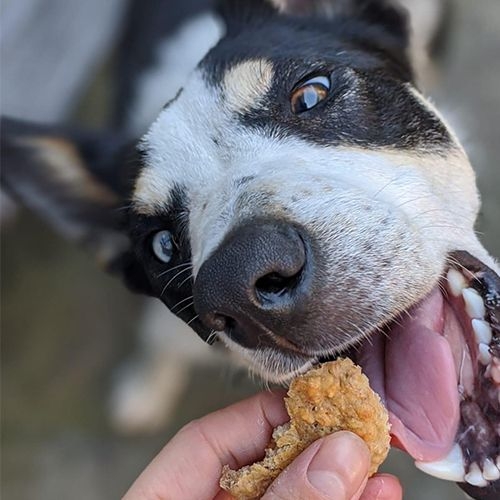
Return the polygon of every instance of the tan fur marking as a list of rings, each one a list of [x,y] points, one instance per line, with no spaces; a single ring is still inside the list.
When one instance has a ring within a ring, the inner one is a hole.
[[[70,186],[73,191],[83,198],[89,199],[104,205],[111,205],[117,202],[117,197],[113,192],[103,185],[98,182],[86,169],[84,164],[76,148],[70,143],[63,139],[47,137],[31,137],[19,139],[19,143],[34,149],[39,159],[50,169],[50,173],[56,181],[66,186]]]
[[[255,107],[271,87],[274,71],[271,63],[264,59],[256,59],[243,62],[233,67],[226,73],[223,83],[224,89],[223,96],[230,110],[234,112],[243,112]]]
[[[133,198],[133,202],[135,210],[138,214],[149,216],[155,215],[157,212],[161,211],[161,207],[168,203],[168,199],[169,193],[159,188],[158,183],[156,182],[154,169],[146,167],[141,173],[135,182]]]

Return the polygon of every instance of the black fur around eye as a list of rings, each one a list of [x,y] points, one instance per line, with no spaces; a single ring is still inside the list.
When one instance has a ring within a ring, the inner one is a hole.
[[[291,109],[294,114],[300,114],[313,108],[322,101],[327,98],[330,90],[330,79],[326,76],[316,76],[308,80],[301,84],[293,90],[290,100],[291,104]]]

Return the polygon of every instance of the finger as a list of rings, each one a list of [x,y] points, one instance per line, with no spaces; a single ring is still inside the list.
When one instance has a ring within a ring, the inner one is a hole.
[[[366,487],[360,499],[361,500],[402,500],[402,488],[398,479],[392,475],[386,474],[378,474],[368,480]]]
[[[289,418],[284,407],[283,392],[265,392],[192,422],[179,431],[145,470],[132,486],[125,496],[126,500],[172,499],[177,498],[198,500],[212,498],[219,492],[219,480],[223,465],[229,464],[231,468],[236,468],[261,458],[265,447],[269,441],[273,428],[285,422]]]
[[[366,484],[370,458],[369,451],[365,443],[357,436],[349,432],[342,431],[328,436],[317,441],[307,448],[272,484],[262,500],[276,500],[281,499],[297,500],[301,499],[316,500],[351,500],[359,498]]]

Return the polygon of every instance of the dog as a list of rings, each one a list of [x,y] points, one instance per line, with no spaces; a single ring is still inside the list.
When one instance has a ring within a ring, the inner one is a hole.
[[[205,56],[185,84],[165,106],[138,144],[112,134],[84,133],[5,120],[2,128],[3,184],[21,200],[49,218],[64,234],[89,248],[109,271],[120,274],[131,289],[157,298],[208,343],[218,340],[241,358],[255,372],[269,381],[283,383],[314,365],[343,353],[361,365],[389,410],[395,444],[409,453],[422,471],[457,483],[474,498],[497,498],[500,491],[500,400],[500,282],[498,265],[473,233],[479,202],[473,171],[465,152],[445,120],[417,89],[409,51],[408,21],[402,9],[382,0],[247,2],[225,0],[218,8],[226,33]]]

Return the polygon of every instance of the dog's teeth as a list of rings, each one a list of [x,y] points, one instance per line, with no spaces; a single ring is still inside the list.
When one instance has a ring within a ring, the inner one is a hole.
[[[472,319],[471,322],[477,344],[481,343],[489,345],[492,339],[492,331],[490,325],[486,322],[482,320],[476,319]]]
[[[464,479],[465,471],[463,463],[463,455],[460,447],[456,442],[447,456],[439,461],[431,462],[424,462],[416,461],[415,466],[422,471],[432,476],[442,479],[457,482],[462,482]]]
[[[500,384],[500,359],[496,357],[491,357],[492,361],[491,362],[487,367],[485,371],[485,376],[490,378],[494,380],[497,384]]]
[[[500,384],[500,365],[493,363],[489,366],[491,366],[490,371],[490,377],[498,384]]]
[[[468,315],[472,318],[483,319],[485,314],[485,308],[484,303],[481,297],[478,292],[471,288],[466,288],[462,291],[462,295],[465,302],[465,308]]]
[[[489,350],[489,346],[481,342],[478,346],[478,358],[482,365],[487,366],[491,363],[492,359],[492,358],[491,354]],[[493,367],[491,367],[488,371],[490,376],[493,378],[492,371]]]
[[[461,294],[463,289],[466,288],[467,283],[463,275],[458,271],[454,269],[450,269],[447,274],[448,286],[451,292],[455,297],[459,297]]]
[[[469,471],[464,478],[466,482],[474,486],[483,487],[487,486],[488,483],[486,479],[484,478],[478,465],[475,462],[471,464]]]
[[[485,460],[483,467],[483,476],[486,480],[490,481],[494,481],[500,478],[500,471],[497,467],[493,461],[493,460],[489,458]]]

